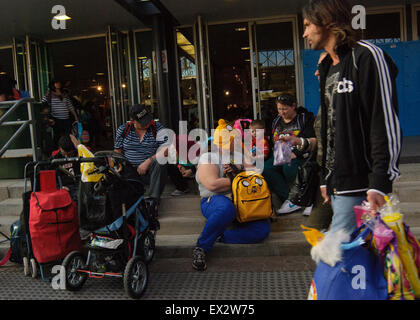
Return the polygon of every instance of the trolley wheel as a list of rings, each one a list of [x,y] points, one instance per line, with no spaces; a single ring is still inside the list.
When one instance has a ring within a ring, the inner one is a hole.
[[[80,272],[76,271],[79,269],[83,269],[84,267],[83,257],[81,253],[77,251],[73,251],[66,256],[61,265],[65,268],[66,274],[66,288],[70,291],[76,291],[80,289],[83,285],[87,279],[87,273]]]
[[[137,253],[143,258],[146,264],[149,264],[152,260],[154,256],[155,252],[155,238],[154,234],[150,231],[146,231],[140,238],[138,245]]]
[[[29,276],[31,271],[30,270],[29,261],[27,257],[23,257],[23,271],[25,276]]]
[[[38,271],[37,264],[34,258],[31,258],[30,261],[31,276],[32,278],[36,278],[38,274]]]
[[[123,281],[125,290],[128,296],[134,299],[139,299],[143,294],[146,288],[148,283],[149,273],[147,265],[144,261],[142,257],[136,256],[129,260],[125,268]]]

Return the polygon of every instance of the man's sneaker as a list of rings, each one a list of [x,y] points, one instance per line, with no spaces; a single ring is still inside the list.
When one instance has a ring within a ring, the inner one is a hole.
[[[276,215],[280,215],[290,213],[298,210],[302,208],[301,207],[296,205],[292,203],[288,200],[286,200],[281,207],[281,208],[276,211]]]
[[[182,191],[177,189],[171,193],[171,196],[179,196],[187,194],[189,191],[189,189],[187,189],[184,191]]]
[[[205,259],[205,253],[203,249],[199,247],[196,247],[193,251],[193,258],[192,265],[195,270],[202,271],[206,270],[207,267]]]
[[[310,206],[305,208],[305,209],[302,214],[305,216],[309,216],[311,213],[313,207],[312,205]]]

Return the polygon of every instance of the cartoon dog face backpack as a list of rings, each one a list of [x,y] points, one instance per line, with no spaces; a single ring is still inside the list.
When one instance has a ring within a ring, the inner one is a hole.
[[[270,218],[273,214],[271,195],[267,183],[262,175],[252,171],[244,171],[237,174],[232,183],[233,200],[237,215],[237,220],[240,222],[246,222]]]

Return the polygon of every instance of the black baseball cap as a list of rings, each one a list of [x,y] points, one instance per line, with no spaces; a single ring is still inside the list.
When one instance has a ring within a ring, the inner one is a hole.
[[[140,125],[144,126],[150,123],[153,119],[153,115],[151,114],[146,106],[142,104],[135,104],[137,105],[133,105],[130,109],[130,116],[133,120],[137,121],[141,124]]]

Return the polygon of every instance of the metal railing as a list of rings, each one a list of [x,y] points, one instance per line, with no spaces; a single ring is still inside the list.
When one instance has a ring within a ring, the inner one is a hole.
[[[4,107],[11,106],[0,118],[0,127],[9,126],[20,126],[13,134],[9,140],[1,147],[0,152],[0,158],[2,158],[6,153],[11,144],[21,135],[24,133],[25,129],[29,126],[33,161],[38,161],[37,143],[36,139],[35,124],[35,115],[34,111],[33,104],[36,100],[32,98],[23,98],[19,100],[0,102],[0,109],[4,109]],[[6,121],[16,110],[26,104],[27,107],[28,119],[24,120]],[[22,157],[27,155],[21,155],[17,154],[13,157]],[[28,149],[12,149],[18,151],[19,151]]]

